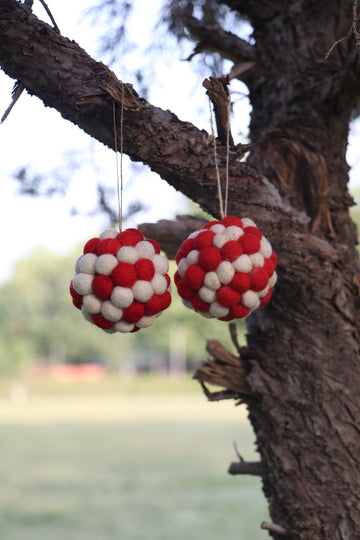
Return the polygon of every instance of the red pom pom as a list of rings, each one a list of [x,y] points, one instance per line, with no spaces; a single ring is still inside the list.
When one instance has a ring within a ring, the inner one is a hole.
[[[239,256],[243,254],[243,248],[241,244],[239,242],[235,241],[230,241],[223,245],[223,246],[220,251],[221,255],[223,259],[231,262],[238,258]]]
[[[163,310],[164,310],[170,306],[171,302],[171,295],[169,291],[164,291],[166,292],[161,295],[160,294],[161,308]]]
[[[91,238],[91,239],[87,241],[83,249],[83,252],[84,254],[89,253],[96,253],[96,249],[98,244],[100,241],[100,239],[96,237],[95,238]]]
[[[194,248],[194,240],[191,238],[187,238],[183,243],[181,249],[183,253],[183,257],[186,257],[190,251],[192,251]]]
[[[262,233],[257,227],[251,226],[247,226],[249,227],[244,227],[244,231],[246,234],[250,234],[255,236],[260,239],[263,237]]]
[[[265,296],[260,299],[260,306],[262,307],[268,304],[271,298],[273,289],[271,288]]]
[[[230,286],[234,289],[240,293],[243,293],[250,289],[251,283],[251,281],[249,275],[245,273],[241,272],[236,272],[230,284]]]
[[[176,287],[181,279],[182,279],[177,269],[174,275],[174,280]]]
[[[220,223],[224,225],[226,227],[232,226],[234,225],[242,228],[243,226],[241,219],[235,216],[226,216],[226,217],[222,219]]]
[[[109,276],[101,275],[96,275],[92,282],[92,288],[94,295],[101,299],[108,299],[111,295],[114,286],[112,281]]]
[[[83,301],[83,296],[76,292],[74,288],[73,287],[72,282],[71,280],[70,289],[70,293],[72,297],[73,304],[77,309],[81,309]]]
[[[184,250],[180,247],[175,256],[175,260],[176,264],[179,264],[180,260],[185,257]]]
[[[222,286],[217,290],[216,294],[216,298],[219,304],[225,307],[230,307],[234,306],[240,302],[241,298],[241,297],[240,293],[232,289],[231,287],[227,286]]]
[[[246,222],[251,223],[251,220],[242,220],[235,216],[228,216],[219,221],[212,221],[207,224],[191,238],[187,239],[179,248],[176,259],[183,277],[182,279],[178,270],[175,274],[174,279],[179,294],[188,306],[201,313],[212,312],[217,313],[215,302],[227,309],[228,313],[225,317],[216,317],[220,320],[228,321],[245,317],[250,313],[252,309],[241,304],[243,295],[248,291],[252,291],[248,299],[250,304],[255,308],[256,304],[266,305],[271,296],[271,290],[265,297],[257,299],[258,293],[263,294],[269,285],[269,278],[273,276],[277,259],[274,251],[269,258],[265,258],[260,251],[261,247],[262,233],[254,224],[246,226]],[[180,261],[193,249],[199,252],[197,263],[192,263],[196,258],[189,259],[186,263]],[[266,241],[262,250],[266,253],[272,253]],[[204,284],[209,288],[209,292],[203,291],[200,296],[199,291]],[[218,224],[222,225],[217,233],[210,228]],[[238,234],[243,234],[236,241],[230,237],[237,238],[236,228],[241,229]],[[226,237],[226,230],[229,226],[230,239]],[[215,309],[210,309],[213,304]]]
[[[178,293],[184,300],[191,301],[195,294],[195,292],[188,284],[185,280],[186,279],[179,279],[181,280],[177,283],[177,287]]]
[[[167,286],[169,287],[171,283],[171,280],[169,275],[167,274],[164,275],[164,276],[167,282]]]
[[[144,240],[144,237],[142,233],[138,229],[132,228],[130,228],[126,230],[121,232],[117,235],[116,239],[120,242],[121,246],[136,246],[136,244],[140,241]]]
[[[200,251],[204,248],[207,247],[212,246],[212,240],[215,235],[216,234],[212,231],[206,230],[197,235],[194,239],[193,245],[195,249]]]
[[[210,305],[204,301],[203,301],[199,295],[200,294],[196,294],[192,300],[192,304],[194,309],[199,312],[205,312],[209,310]]]
[[[250,308],[248,308],[244,306],[241,304],[237,304],[237,305],[231,308],[230,309],[229,315],[235,319],[239,319],[247,316],[250,312]]]
[[[200,251],[198,261],[199,265],[206,271],[214,271],[222,261],[222,257],[220,251],[215,247],[207,247]]]
[[[271,259],[265,259],[264,262],[264,267],[269,277],[271,277],[273,274],[275,270],[274,265]]]
[[[111,238],[107,238],[99,241],[97,245],[96,250],[97,255],[110,254],[115,255],[122,245],[115,239]]]
[[[161,249],[160,246],[156,240],[151,239],[147,239],[147,241],[153,245],[154,249],[156,254],[160,254]]]
[[[209,222],[203,226],[203,229],[210,229],[210,227],[219,223],[219,222],[220,221],[214,220]]]
[[[276,268],[278,261],[276,253],[273,250],[272,253],[270,256],[270,258],[274,265],[274,268]]]
[[[219,320],[227,322],[233,321],[235,317],[232,316],[230,310],[228,314],[228,315],[224,317],[219,317]]]
[[[96,315],[92,315],[92,322],[97,326],[100,328],[105,329],[109,329],[113,327],[114,325],[114,323],[108,320],[100,314],[94,314]]]
[[[153,263],[151,260],[142,258],[144,259],[139,259],[134,265],[135,271],[136,269],[137,279],[142,280],[150,281],[154,276],[155,274],[155,268]]]
[[[251,234],[244,233],[240,238],[239,241],[241,244],[246,254],[253,254],[259,251],[260,249],[260,241],[258,237]]]
[[[124,287],[131,287],[135,282],[137,278],[137,274],[135,269],[133,265],[129,263],[124,262],[120,262],[112,271],[112,278],[116,284],[116,285]]]
[[[124,310],[123,315],[123,320],[128,323],[135,323],[139,321],[144,315],[145,311],[144,305],[138,302],[133,302],[129,307]]]
[[[155,315],[161,311],[162,311],[162,303],[159,296],[157,295],[153,295],[151,299],[148,301],[144,303],[145,316],[146,315]]]
[[[253,268],[253,269],[250,273],[251,285],[251,289],[257,292],[262,291],[268,284],[268,279],[269,281],[268,275],[265,269],[260,267],[256,267],[258,268]]]
[[[200,266],[196,264],[193,264],[189,266],[185,272],[184,277],[185,280],[192,289],[197,290],[201,288],[204,282],[204,280],[206,273]]]

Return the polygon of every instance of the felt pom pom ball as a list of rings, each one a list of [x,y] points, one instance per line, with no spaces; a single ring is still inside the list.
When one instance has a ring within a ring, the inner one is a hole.
[[[270,300],[277,277],[275,270],[277,262],[277,257],[270,244],[250,218],[241,219],[234,216],[228,216],[219,221],[208,222],[201,230],[193,232],[181,245],[175,257],[178,268],[174,277],[177,290],[185,306],[208,318],[217,318],[223,321],[229,321],[245,317],[259,307],[265,306]]]
[[[156,319],[171,304],[170,285],[170,279],[168,275],[169,264],[167,258],[160,254],[160,247],[157,242],[151,239],[145,239],[142,233],[133,227],[119,233],[114,229],[107,229],[97,238],[90,239],[83,248],[83,253],[77,260],[75,264],[75,274],[70,285],[70,292],[74,306],[81,311],[85,319],[108,333],[122,332],[123,333],[134,332],[152,325]]]

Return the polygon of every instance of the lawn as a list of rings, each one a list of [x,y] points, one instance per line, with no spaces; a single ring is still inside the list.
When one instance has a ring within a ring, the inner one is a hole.
[[[12,402],[4,396],[0,403],[0,539],[5,540],[146,540],[259,540],[268,538],[267,533],[260,530],[260,522],[269,518],[259,479],[251,477],[231,477],[226,472],[229,463],[235,459],[233,440],[246,459],[256,459],[252,432],[246,421],[246,411],[230,402],[208,403],[194,383],[177,386],[174,381],[164,384],[152,383],[142,386],[111,388],[111,392],[95,385],[69,390],[65,385],[41,392],[38,388],[31,391],[27,401]]]

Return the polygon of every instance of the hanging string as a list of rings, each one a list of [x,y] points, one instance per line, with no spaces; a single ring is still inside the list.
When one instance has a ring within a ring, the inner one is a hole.
[[[217,157],[216,140],[214,128],[213,112],[210,98],[209,96],[210,119],[212,137],[214,153],[214,158],[217,182],[218,195],[219,201],[219,208],[221,219],[227,216],[228,199],[229,183],[229,158],[230,136],[230,121],[231,99],[230,91],[227,106],[227,119],[226,142],[226,155],[225,178],[225,201],[223,204],[223,200],[221,186],[221,182]]]
[[[223,203],[221,187],[221,183],[218,164],[216,146],[216,140],[214,126],[213,113],[211,101],[209,96],[210,119],[211,129],[211,133],[213,144],[214,154],[214,158],[216,174],[217,184],[219,203],[219,207],[221,219],[225,218],[224,217]]]
[[[113,100],[113,120],[114,140],[114,144],[116,164],[117,193],[118,203],[118,211],[119,231],[122,232],[123,212],[123,122],[124,100],[124,87],[122,84],[122,96],[120,112],[120,168],[119,163],[117,141],[116,114],[116,107],[115,100]]]
[[[229,145],[230,135],[230,119],[231,101],[231,97],[230,92],[228,89],[228,93],[227,116],[227,121],[226,144],[226,161],[225,184],[225,197],[224,212],[225,218],[227,215],[228,198],[229,176],[229,149],[230,143]]]

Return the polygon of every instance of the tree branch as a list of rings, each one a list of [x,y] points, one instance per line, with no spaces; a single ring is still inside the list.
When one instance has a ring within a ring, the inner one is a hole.
[[[223,57],[232,61],[236,64],[255,61],[255,57],[253,47],[246,41],[230,32],[225,31],[217,26],[209,25],[189,15],[185,9],[178,8],[175,13],[177,17],[189,31],[192,38],[199,41],[192,54],[188,59],[189,60],[197,54],[206,50],[219,53]]]
[[[247,381],[248,367],[241,357],[235,356],[216,340],[208,340],[206,348],[213,360],[203,362],[195,372],[193,378],[201,382],[208,398],[209,396],[206,392],[204,386],[205,382],[221,387],[225,388],[225,395],[228,397],[257,399],[259,396],[252,391]]]
[[[170,220],[164,219],[160,220],[156,223],[144,223],[137,226],[145,236],[154,239],[158,242],[169,258],[174,258],[182,242],[193,232],[202,228],[206,224],[206,220],[201,219],[186,215],[184,216],[176,216],[176,220]]]
[[[113,119],[113,101],[120,103],[124,88],[124,151],[135,161],[140,161],[147,165],[170,184],[192,199],[214,216],[219,215],[219,207],[212,150],[208,143],[208,133],[199,130],[190,123],[181,121],[172,113],[153,106],[139,96],[130,84],[124,84],[103,64],[94,60],[74,42],[59,35],[55,30],[32,14],[27,7],[14,0],[3,0],[0,4],[0,64],[5,73],[16,79],[20,78],[28,92],[39,97],[45,104],[58,110],[64,117],[107,146],[114,149]],[[237,153],[233,149],[230,153],[229,174],[229,212],[257,215],[258,226],[266,225],[265,230],[282,226],[304,229],[309,219],[283,201],[278,192],[254,167],[237,160]],[[218,158],[220,173],[224,173],[226,161],[226,147],[218,145]]]
[[[229,80],[225,77],[211,77],[203,81],[203,87],[207,89],[207,94],[213,104],[216,122],[218,137],[222,144],[226,144],[228,131],[229,129],[229,145],[233,147],[234,143],[233,138],[231,134],[229,122],[229,99],[230,93],[228,88]]]
[[[263,472],[263,467],[261,462],[252,462],[240,461],[238,462],[232,462],[229,467],[228,473],[232,475],[245,475],[262,476]]]

